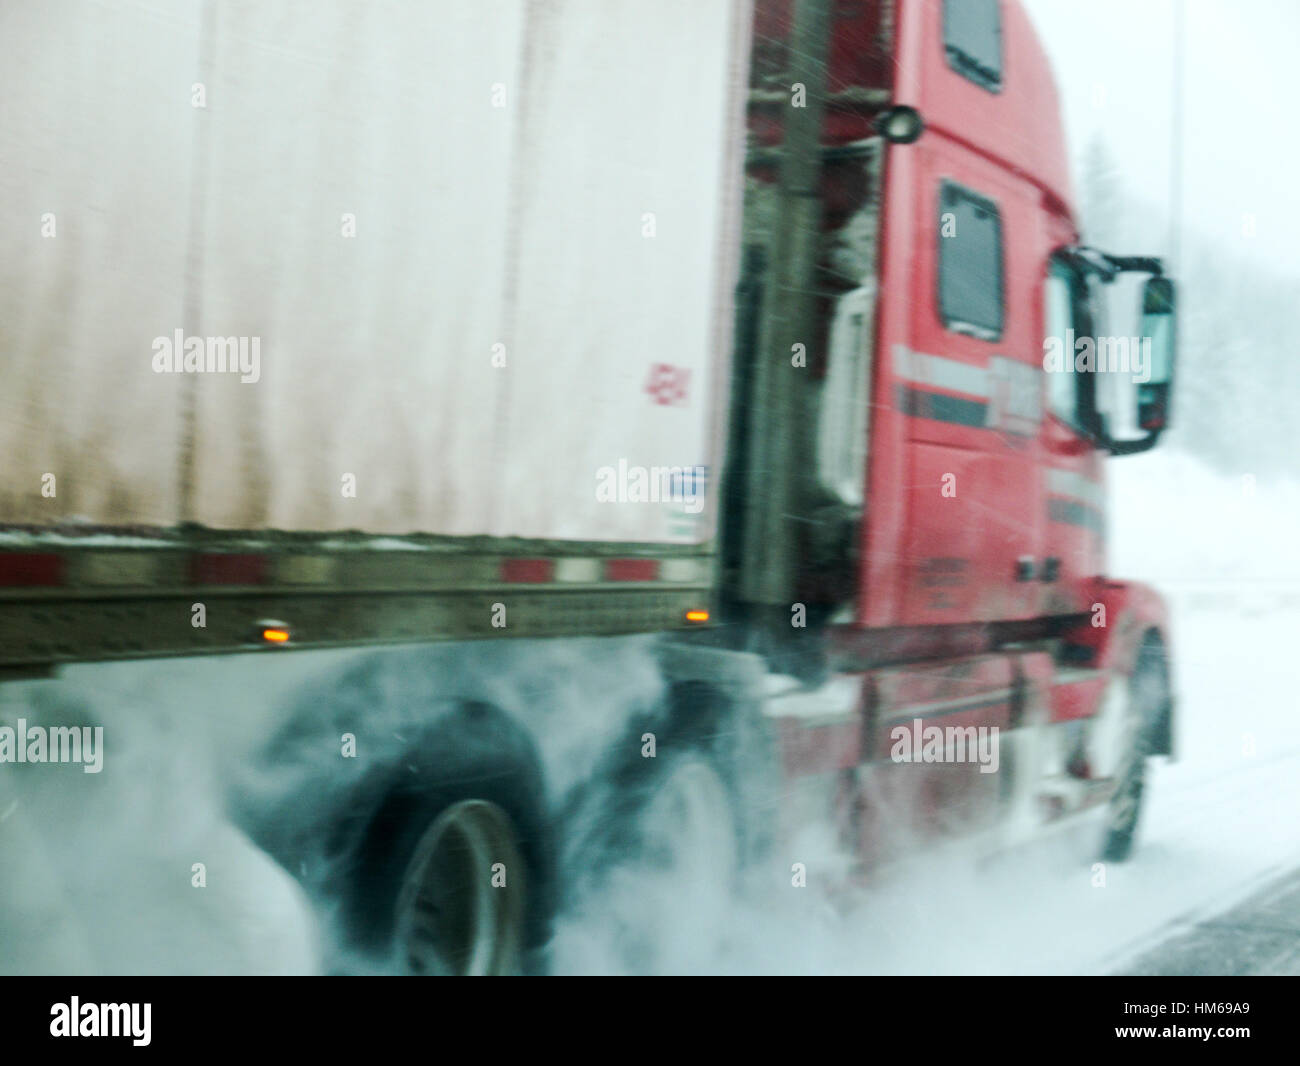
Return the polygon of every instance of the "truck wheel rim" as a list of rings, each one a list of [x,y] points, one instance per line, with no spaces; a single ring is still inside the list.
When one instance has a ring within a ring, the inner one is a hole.
[[[409,973],[420,975],[446,974],[469,975],[509,974],[520,970],[525,868],[510,819],[499,807],[485,801],[469,800],[452,805],[438,816],[417,844],[402,882],[397,901],[396,943],[399,965]]]
[[[675,769],[655,795],[647,812],[651,850],[660,864],[678,867],[702,861],[712,867],[729,866],[734,834],[726,823],[729,818],[729,802],[724,785],[709,765],[701,760],[693,760]]]
[[[1087,756],[1090,775],[1098,779],[1117,777],[1129,761],[1130,750],[1135,740],[1136,717],[1127,677],[1118,676],[1111,678],[1105,691],[1099,714],[1093,723],[1087,749]]]
[[[1146,753],[1144,735],[1149,709],[1156,704],[1159,681],[1152,671],[1140,671],[1130,679],[1118,677],[1112,680],[1103,714],[1109,710],[1110,715],[1100,748],[1104,753],[1089,755],[1094,776],[1111,779],[1113,788],[1106,815],[1107,830],[1111,833],[1130,834],[1135,827],[1144,790]]]
[[[737,844],[729,793],[715,770],[704,759],[692,759],[673,769],[648,805],[642,821],[642,859],[655,872],[668,878],[691,896],[691,910],[701,919],[721,920],[729,908],[737,862]]]

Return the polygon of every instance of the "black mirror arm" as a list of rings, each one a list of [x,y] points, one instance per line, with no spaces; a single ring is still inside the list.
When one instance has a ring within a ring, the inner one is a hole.
[[[1164,267],[1161,259],[1154,257],[1120,256],[1107,255],[1106,257],[1118,272],[1140,272],[1149,274],[1153,276],[1163,276]]]
[[[1108,284],[1114,281],[1122,272],[1140,272],[1163,277],[1164,267],[1162,260],[1156,257],[1128,256],[1115,256],[1087,246],[1073,246],[1060,253],[1082,271],[1100,277],[1102,281]]]
[[[1142,453],[1156,446],[1162,431],[1148,431],[1147,436],[1136,440],[1117,440],[1107,439],[1104,444],[1108,452],[1114,456],[1122,456]]]

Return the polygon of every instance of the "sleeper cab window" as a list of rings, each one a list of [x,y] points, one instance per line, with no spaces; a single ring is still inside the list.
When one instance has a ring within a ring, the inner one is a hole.
[[[949,67],[960,75],[991,92],[999,92],[1002,86],[1003,66],[1000,0],[943,0],[943,37],[945,53]]]

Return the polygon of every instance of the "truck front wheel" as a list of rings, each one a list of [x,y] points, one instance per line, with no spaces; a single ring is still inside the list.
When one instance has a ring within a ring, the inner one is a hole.
[[[1117,691],[1113,750],[1108,767],[1093,765],[1093,772],[1115,777],[1114,791],[1108,804],[1101,856],[1103,861],[1122,862],[1131,855],[1144,794],[1148,758],[1152,750],[1154,732],[1167,708],[1169,696],[1168,668],[1163,644],[1153,632],[1144,640],[1132,673],[1123,687]]]

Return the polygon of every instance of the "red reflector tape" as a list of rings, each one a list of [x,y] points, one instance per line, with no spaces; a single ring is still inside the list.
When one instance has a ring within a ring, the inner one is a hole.
[[[610,559],[605,562],[605,578],[610,581],[641,582],[655,581],[659,578],[660,561],[656,559],[632,558]]]
[[[63,572],[62,557],[56,553],[0,553],[0,587],[40,587],[57,586],[63,584]]]
[[[270,562],[266,555],[255,554],[212,553],[191,555],[189,566],[189,580],[192,585],[251,585],[265,583]]]
[[[554,580],[554,563],[552,559],[536,558],[511,558],[502,561],[500,570],[501,580],[511,583],[548,583]]]

